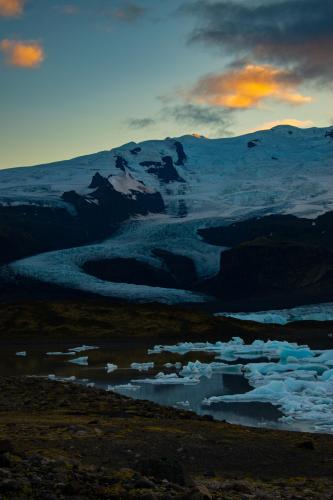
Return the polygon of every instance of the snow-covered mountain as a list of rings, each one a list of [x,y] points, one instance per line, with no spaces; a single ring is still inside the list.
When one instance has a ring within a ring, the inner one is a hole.
[[[265,212],[293,213],[299,215],[313,216],[333,208],[333,188],[332,177],[333,155],[333,129],[318,128],[300,129],[290,126],[279,126],[274,128],[234,138],[211,139],[195,136],[186,136],[175,139],[146,141],[140,144],[132,143],[107,151],[66,161],[26,168],[0,170],[0,200],[1,204],[36,203],[51,206],[66,206],[61,198],[64,192],[73,190],[80,195],[89,194],[88,186],[96,173],[108,178],[116,190],[125,193],[142,189],[141,181],[149,188],[161,192],[169,215],[175,216],[184,215],[201,218],[212,217],[239,217],[263,210]]]
[[[206,244],[197,233],[198,229],[229,224],[236,221],[273,214],[291,214],[301,217],[314,218],[333,209],[333,128],[318,128],[300,129],[290,126],[279,126],[272,129],[233,138],[215,139],[193,136],[132,143],[107,151],[66,161],[40,166],[0,170],[0,209],[13,210],[24,207],[26,217],[28,206],[38,209],[64,210],[77,222],[88,225],[88,232],[103,219],[101,234],[94,232],[86,239],[78,239],[80,245],[102,236],[103,243],[78,246],[68,243],[47,248],[59,248],[54,251],[25,258],[10,265],[10,269],[22,276],[31,277],[63,286],[118,297],[130,297],[135,300],[190,301],[202,301],[207,299],[194,284],[218,274],[222,247]],[[121,282],[121,276],[112,281],[114,270],[108,267],[112,259],[124,259],[116,264],[125,267],[132,259],[161,273],[144,281],[149,272],[147,267],[137,268],[134,281]],[[88,274],[85,270],[85,263],[103,261],[111,277],[107,280],[97,271]],[[185,290],[178,286],[185,269],[192,282]],[[108,240],[106,226],[116,223],[112,235]],[[167,276],[162,273],[168,272],[172,279],[167,286],[158,286],[158,282],[167,284]]]

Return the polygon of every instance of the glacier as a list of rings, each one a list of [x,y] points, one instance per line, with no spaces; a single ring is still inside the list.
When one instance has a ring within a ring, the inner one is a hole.
[[[246,313],[247,312],[234,313],[226,312],[216,313],[216,316],[220,316],[231,317],[242,320],[253,321],[266,324],[274,324],[285,325],[292,322],[299,321],[333,321],[333,303],[324,303],[320,304],[312,304],[293,308],[276,310],[272,310]]]
[[[74,207],[60,199],[65,191],[75,190],[79,195],[86,193],[92,177],[97,173],[109,179],[116,191],[129,194],[135,190],[160,191],[166,206],[166,213],[135,217],[123,224],[114,236],[100,243],[40,254],[17,261],[8,266],[9,271],[22,277],[35,279],[68,288],[96,293],[100,295],[146,302],[157,301],[169,303],[190,302],[205,302],[209,297],[185,290],[104,281],[84,272],[82,266],[86,261],[120,257],[133,258],[161,268],[162,262],[152,254],[152,249],[159,248],[193,259],[199,278],[208,278],[215,275],[219,268],[221,248],[205,244],[197,234],[199,228],[219,226],[246,218],[279,213],[312,218],[333,209],[333,143],[328,133],[332,128],[318,128],[300,129],[290,126],[280,126],[233,138],[213,139],[191,136],[126,144],[111,150],[52,164],[0,170],[0,204],[7,206],[22,204],[67,208],[72,214]],[[169,156],[176,166],[180,179],[165,183],[144,165],[160,162],[162,156]],[[181,144],[188,159],[182,164],[177,161],[176,141]],[[276,322],[283,321],[279,312],[270,312]],[[125,166],[122,173],[117,166],[119,157]],[[332,309],[330,303],[319,316]],[[254,141],[257,147],[249,148],[248,143]],[[134,148],[140,151],[133,155]]]

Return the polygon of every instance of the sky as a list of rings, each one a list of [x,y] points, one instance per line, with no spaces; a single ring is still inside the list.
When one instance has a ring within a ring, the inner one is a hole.
[[[333,125],[333,0],[0,0],[0,168],[46,163],[109,149],[129,142],[195,133],[214,138],[232,136],[281,124],[290,124],[301,127]]]

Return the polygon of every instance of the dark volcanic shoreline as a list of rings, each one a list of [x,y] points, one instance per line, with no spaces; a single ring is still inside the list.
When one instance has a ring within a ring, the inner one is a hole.
[[[0,499],[56,500],[65,498],[86,499],[171,499],[202,499],[219,498],[233,500],[242,498],[317,499],[333,498],[333,436],[248,428],[214,421],[209,417],[200,417],[192,413],[159,406],[151,402],[134,400],[116,394],[72,384],[31,377],[0,377]],[[125,343],[129,348],[137,342],[166,343],[188,340],[227,340],[238,334],[248,342],[260,338],[282,339],[301,342],[323,349],[331,344],[328,334],[332,329],[332,323],[299,323],[284,327],[243,322],[227,318],[217,318],[202,312],[154,304],[146,305],[123,304],[101,299],[82,298],[81,300],[36,301],[0,304],[0,346],[15,346],[54,345],[68,341],[102,345],[111,342]]]
[[[191,499],[288,498],[333,498],[333,437],[245,428],[201,418],[191,413],[158,406],[146,401],[136,401],[114,394],[70,384],[31,378],[9,378],[0,378],[0,495],[4,498],[26,499],[99,498]]]
[[[27,345],[41,342],[47,344],[67,341],[76,342],[94,342],[121,341],[130,344],[132,340],[149,340],[152,344],[189,341],[228,341],[234,336],[242,336],[247,343],[257,339],[286,340],[302,344],[307,343],[313,348],[319,349],[332,348],[332,339],[328,336],[333,330],[333,322],[302,321],[289,324],[284,326],[258,323],[250,321],[243,321],[232,318],[216,317],[209,313],[181,305],[177,307],[158,304],[131,304],[124,302],[83,296],[81,299],[70,297],[66,299],[41,300],[29,300],[0,303],[0,344],[6,345],[23,342]]]

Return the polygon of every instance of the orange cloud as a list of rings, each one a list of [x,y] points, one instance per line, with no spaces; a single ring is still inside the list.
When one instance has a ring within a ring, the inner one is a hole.
[[[268,97],[293,104],[302,104],[311,102],[311,97],[305,96],[297,92],[297,83],[292,81],[290,77],[286,72],[268,65],[247,65],[242,68],[233,70],[220,74],[203,77],[189,94],[189,98],[193,98],[199,103],[238,109],[246,109],[255,107]]]
[[[36,68],[40,66],[44,59],[44,51],[41,45],[37,42],[25,42],[6,39],[0,42],[0,50],[5,54],[5,60],[6,64],[17,67],[24,68]]]
[[[23,13],[24,1],[26,0],[0,0],[0,16],[8,17],[17,16],[21,15]]]

